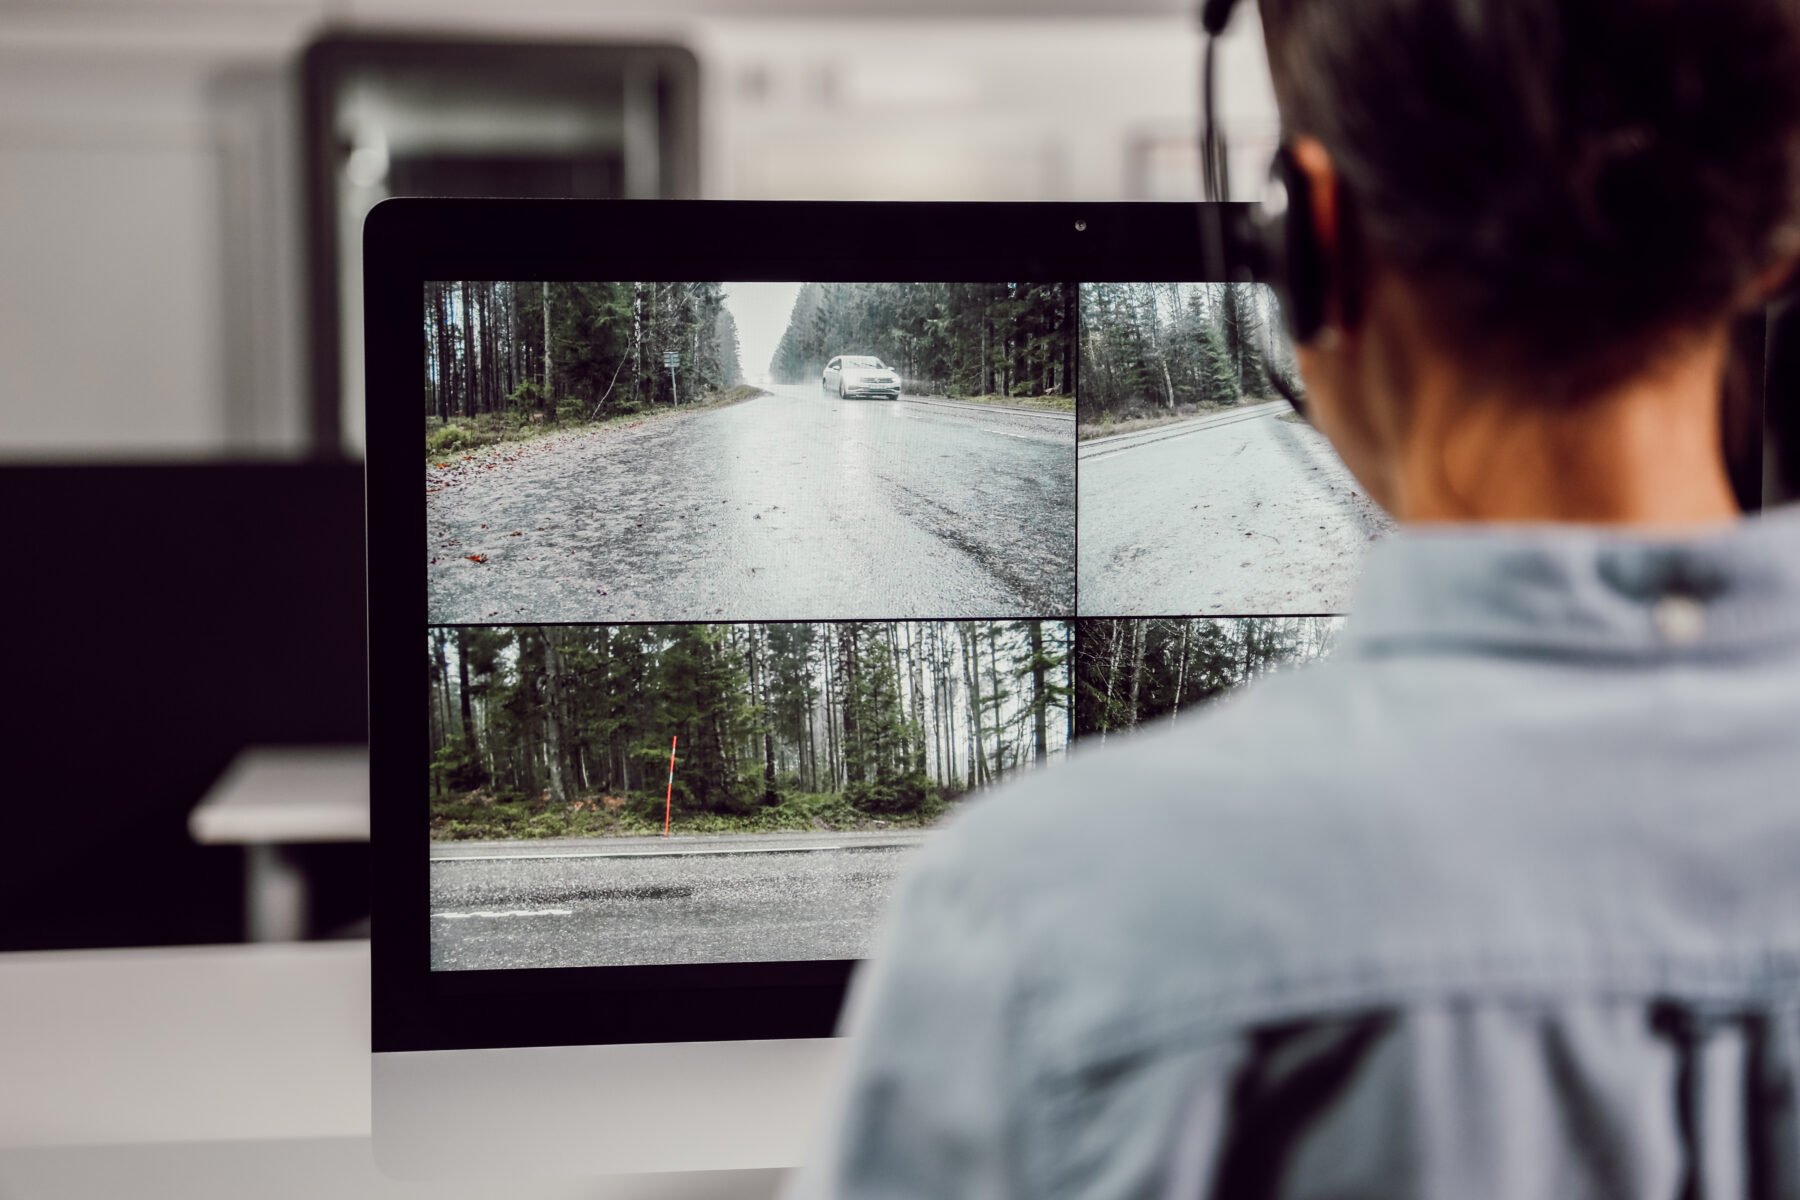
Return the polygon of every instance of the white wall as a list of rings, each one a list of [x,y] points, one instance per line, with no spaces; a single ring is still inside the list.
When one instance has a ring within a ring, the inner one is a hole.
[[[514,6],[405,0],[128,0],[101,5],[72,1],[0,9],[0,460],[298,454],[305,449],[303,294],[296,55],[323,26],[487,31],[504,36],[669,39],[694,48],[703,76],[703,192],[716,198],[943,199],[1163,199],[1191,197],[1199,42],[1189,7],[1160,0],[986,0],[987,16],[904,15],[948,10],[934,0],[866,0],[836,5],[798,0],[583,4],[552,0]],[[1250,158],[1267,152],[1275,122],[1254,27],[1233,31],[1224,60],[1224,117],[1246,160],[1234,168],[1240,193],[1254,192]]]

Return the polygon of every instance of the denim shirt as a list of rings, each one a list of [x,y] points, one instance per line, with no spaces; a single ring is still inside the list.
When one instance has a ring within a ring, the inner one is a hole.
[[[824,1150],[794,1184],[800,1197],[1691,1197],[1800,1195],[1800,546],[1800,516],[1750,519],[1712,536],[1660,540],[1577,527],[1406,532],[1372,553],[1353,614],[1331,659],[1276,676],[1179,725],[1077,750],[1067,765],[1030,776],[974,805],[926,849],[898,900],[880,952],[852,989],[849,1071]]]

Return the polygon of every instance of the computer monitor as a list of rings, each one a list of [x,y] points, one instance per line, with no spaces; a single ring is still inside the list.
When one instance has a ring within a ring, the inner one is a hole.
[[[1207,279],[1193,205],[774,204],[396,200],[376,208],[365,230],[374,930],[374,1114],[377,1157],[399,1175],[457,1176],[781,1169],[798,1163],[823,1116],[843,992],[909,862],[957,810],[996,786],[1055,766],[1075,744],[1189,716],[1213,697],[1281,665],[1329,652],[1364,550],[1393,529],[1315,431],[1278,396],[1299,383],[1274,297],[1262,284]]]

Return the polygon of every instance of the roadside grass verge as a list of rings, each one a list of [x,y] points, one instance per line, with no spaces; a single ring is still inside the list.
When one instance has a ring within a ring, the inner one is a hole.
[[[430,837],[434,841],[620,837],[662,834],[663,796],[646,793],[632,795],[617,809],[548,803],[546,799],[491,800],[479,794],[431,800]],[[779,803],[738,814],[710,813],[677,813],[670,824],[672,834],[748,834],[793,831],[858,831],[928,827],[943,816],[951,805],[933,795],[913,813],[876,815],[855,808],[838,793],[781,793]]]
[[[515,408],[468,417],[455,416],[443,421],[429,416],[425,423],[425,452],[428,461],[505,443],[524,443],[546,437],[731,405],[768,394],[761,389],[750,385],[739,385],[680,405],[630,406],[592,421],[586,419],[586,407],[578,402],[565,402],[553,421],[529,408]]]
[[[1050,411],[1076,412],[1076,397],[1056,395],[1025,396],[981,395],[977,396],[953,396],[945,398],[968,403],[1038,409]]]
[[[1173,409],[1138,410],[1116,417],[1109,413],[1103,415],[1099,421],[1079,421],[1077,428],[1078,441],[1089,441],[1152,429],[1165,425],[1174,424],[1199,416],[1263,403],[1266,398],[1246,397],[1234,404],[1208,403],[1182,404]]]

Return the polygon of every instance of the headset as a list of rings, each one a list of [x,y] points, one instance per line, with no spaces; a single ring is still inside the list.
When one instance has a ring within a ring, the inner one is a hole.
[[[1289,335],[1296,346],[1313,342],[1325,329],[1327,302],[1334,289],[1343,319],[1353,327],[1360,311],[1358,244],[1353,200],[1339,180],[1337,200],[1339,237],[1335,256],[1327,257],[1312,219],[1312,190],[1309,178],[1301,169],[1285,136],[1273,159],[1261,204],[1250,207],[1225,204],[1230,194],[1228,163],[1215,112],[1215,46],[1236,8],[1236,0],[1200,0],[1200,22],[1205,39],[1201,104],[1203,121],[1200,151],[1203,199],[1210,202],[1201,206],[1201,248],[1209,279],[1266,283],[1275,290]],[[1800,268],[1796,268],[1770,298],[1765,336],[1790,350],[1800,346]],[[1767,403],[1790,412],[1791,398],[1782,394],[1791,376],[1800,377],[1800,368],[1779,372],[1771,366],[1765,384],[1772,392]],[[1270,381],[1301,417],[1310,417],[1305,397],[1274,372]],[[1790,489],[1800,487],[1800,465],[1788,467]],[[1790,438],[1800,429],[1800,417],[1787,417]],[[1800,452],[1789,451],[1795,463],[1800,464]],[[1800,350],[1791,356],[1800,363]]]
[[[1332,272],[1312,219],[1312,187],[1285,138],[1274,156],[1262,202],[1248,210],[1224,205],[1230,194],[1228,162],[1215,114],[1215,60],[1217,40],[1228,24],[1237,0],[1203,0],[1199,18],[1205,38],[1201,100],[1203,127],[1200,151],[1203,199],[1211,202],[1201,207],[1201,245],[1209,276],[1218,280],[1267,283],[1275,289],[1290,337],[1298,346],[1312,342],[1324,329]],[[1299,398],[1288,394],[1284,382],[1274,381],[1297,411],[1303,411]],[[1347,287],[1339,303],[1353,303]],[[1338,275],[1345,275],[1343,262],[1338,263]]]

